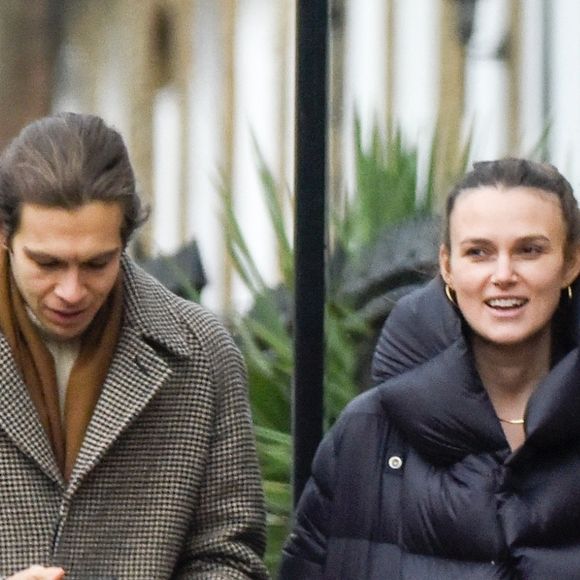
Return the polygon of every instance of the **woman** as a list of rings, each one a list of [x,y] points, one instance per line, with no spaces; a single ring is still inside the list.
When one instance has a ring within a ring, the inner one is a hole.
[[[440,276],[421,290],[401,300],[388,319],[376,351],[373,371],[381,384],[353,400],[321,445],[313,466],[313,474],[299,502],[294,529],[285,546],[280,578],[285,579],[381,580],[388,579],[580,579],[580,369],[574,287],[580,268],[580,217],[570,183],[552,166],[514,159],[478,163],[449,194],[440,257]]]

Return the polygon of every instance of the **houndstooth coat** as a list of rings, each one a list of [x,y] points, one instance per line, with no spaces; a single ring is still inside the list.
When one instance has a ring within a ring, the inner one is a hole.
[[[244,365],[239,352],[222,326],[198,305],[178,298],[124,257],[125,317],[121,339],[68,485],[64,484],[47,439],[13,361],[7,342],[0,334],[0,577],[35,564],[63,566],[69,580],[144,579],[263,579],[268,577],[261,560],[265,542],[263,497],[247,397]]]

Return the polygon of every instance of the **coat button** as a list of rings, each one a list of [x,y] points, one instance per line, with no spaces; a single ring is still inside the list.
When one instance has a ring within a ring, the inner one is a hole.
[[[396,455],[392,456],[388,459],[388,466],[392,469],[393,469],[397,470],[401,468],[403,464],[403,462],[402,458]]]

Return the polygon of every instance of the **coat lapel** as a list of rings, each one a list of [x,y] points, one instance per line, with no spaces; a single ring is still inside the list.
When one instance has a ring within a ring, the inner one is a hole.
[[[118,346],[100,396],[89,425],[70,478],[67,493],[73,494],[87,475],[98,463],[114,443],[139,415],[171,375],[171,370],[160,352],[172,353],[178,356],[191,356],[191,347],[185,340],[182,325],[175,311],[175,296],[131,261],[127,256],[122,259],[124,295],[124,321]],[[151,345],[160,345],[159,352]]]
[[[89,425],[69,481],[67,493],[71,495],[113,444],[140,414],[171,374],[168,364],[151,344],[158,344],[162,353],[172,352],[177,356],[191,356],[191,347],[184,338],[181,322],[175,311],[174,295],[124,256],[122,262],[124,277],[124,321],[120,340],[98,402]],[[20,450],[37,463],[44,473],[61,487],[65,485],[48,440],[15,364],[8,343],[0,333],[0,427]]]
[[[89,425],[69,482],[68,493],[72,494],[112,445],[138,416],[170,375],[171,371],[165,361],[139,336],[130,327],[122,333],[121,339],[108,376],[104,383],[102,392]]]
[[[0,427],[20,450],[34,461],[46,475],[60,486],[64,485],[63,478],[57,464],[48,439],[40,422],[33,404],[27,392],[26,387],[17,369],[8,344],[4,337],[0,334]]]

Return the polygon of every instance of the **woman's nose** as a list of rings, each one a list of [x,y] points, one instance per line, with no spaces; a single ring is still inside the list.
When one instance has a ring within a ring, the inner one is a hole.
[[[517,278],[513,262],[509,256],[504,256],[500,255],[495,264],[495,269],[492,275],[491,280],[492,284],[497,286],[509,284],[515,282]]]

